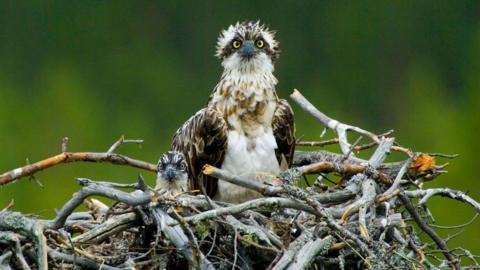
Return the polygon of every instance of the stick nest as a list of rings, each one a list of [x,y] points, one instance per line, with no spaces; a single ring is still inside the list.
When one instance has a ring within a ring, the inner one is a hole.
[[[390,132],[379,135],[334,120],[320,112],[296,90],[291,98],[324,125],[337,133],[338,137],[332,140],[316,142],[299,141],[297,145],[321,147],[330,144],[340,144],[341,153],[322,151],[297,151],[291,168],[276,176],[244,177],[207,165],[203,173],[258,192],[259,198],[237,204],[213,201],[197,192],[169,195],[162,190],[152,190],[140,177],[137,182],[130,184],[99,182],[83,178],[77,179],[81,188],[61,209],[53,220],[43,220],[12,211],[10,205],[0,212],[0,269],[235,269],[478,269],[477,256],[462,248],[448,249],[448,239],[440,237],[427,203],[432,196],[440,196],[461,201],[480,211],[480,204],[463,192],[446,188],[424,188],[427,183],[445,172],[446,164],[438,166],[436,158],[451,158],[455,156],[414,152],[395,143]],[[6,184],[54,165],[75,161],[96,161],[131,166],[153,172],[157,166],[114,153],[116,148],[127,142],[141,143],[141,140],[126,140],[122,137],[104,153],[67,152],[66,140],[62,141],[62,154],[0,175],[0,184]],[[349,143],[345,133],[349,130],[371,140],[367,144]],[[384,162],[391,151],[403,153],[406,157],[398,162]],[[369,148],[377,149],[368,160],[358,158],[354,154]],[[82,203],[89,211],[74,211]],[[115,201],[110,206],[104,202],[107,198]]]

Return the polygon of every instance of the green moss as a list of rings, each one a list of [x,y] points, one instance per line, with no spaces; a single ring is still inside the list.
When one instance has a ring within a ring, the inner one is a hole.
[[[253,234],[247,234],[242,236],[242,238],[246,241],[243,241],[244,245],[247,247],[251,246],[250,242],[251,243],[255,243],[257,244],[259,243],[259,239],[257,235]]]
[[[195,224],[195,230],[200,237],[202,241],[204,239],[208,236],[209,232],[209,222],[207,221],[201,221]]]

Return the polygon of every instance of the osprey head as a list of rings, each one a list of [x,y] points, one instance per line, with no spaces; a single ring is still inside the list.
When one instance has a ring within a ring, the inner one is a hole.
[[[269,30],[265,25],[261,25],[259,21],[255,22],[249,21],[235,24],[230,26],[221,32],[217,42],[217,47],[216,56],[222,60],[222,64],[226,70],[238,70],[243,72],[254,71],[259,71],[259,69],[265,69],[271,73],[273,70],[273,63],[279,56],[279,50],[278,43],[275,39],[275,32]]]
[[[157,178],[156,189],[165,189],[168,191],[172,191],[173,193],[186,191],[187,187],[188,174],[187,171],[187,164],[182,153],[173,151],[168,151],[160,157],[159,161],[157,165]]]

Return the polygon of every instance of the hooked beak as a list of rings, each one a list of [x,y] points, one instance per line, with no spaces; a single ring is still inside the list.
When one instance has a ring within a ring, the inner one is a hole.
[[[245,41],[239,51],[241,56],[248,59],[252,58],[255,53],[255,46],[253,41]]]
[[[176,175],[176,174],[175,170],[171,168],[167,168],[167,170],[165,172],[165,178],[170,182],[172,182]]]

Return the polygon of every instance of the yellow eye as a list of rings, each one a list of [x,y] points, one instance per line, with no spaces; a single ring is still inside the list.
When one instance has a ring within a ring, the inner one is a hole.
[[[256,41],[256,46],[259,48],[263,48],[264,46],[265,45],[263,40],[260,39]]]
[[[236,49],[237,49],[241,46],[241,42],[237,40],[234,40],[232,43],[232,47]]]

